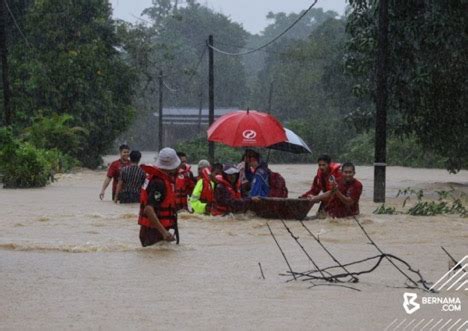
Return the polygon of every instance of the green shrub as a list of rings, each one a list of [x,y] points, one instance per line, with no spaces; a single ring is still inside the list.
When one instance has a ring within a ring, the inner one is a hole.
[[[45,153],[48,161],[50,162],[53,173],[63,173],[70,172],[74,168],[80,166],[80,162],[71,156],[63,153],[57,149],[53,149],[49,150],[46,150]]]
[[[55,114],[49,117],[41,117],[36,119],[32,125],[24,130],[23,139],[38,148],[45,149],[55,149],[64,154],[67,154],[77,158],[82,151],[83,141],[88,132],[84,129],[79,127],[72,127],[71,124],[73,117],[67,114],[61,115]]]
[[[425,152],[415,138],[411,136],[404,139],[390,136],[387,141],[387,164],[393,166],[421,167],[436,168],[446,168],[447,159],[436,155],[430,152]],[[345,151],[341,156],[340,160],[349,160],[357,164],[372,164],[374,161],[374,132],[370,131],[359,135],[350,140],[346,145]]]
[[[0,130],[0,172],[2,175],[2,181],[5,188],[17,188],[40,187],[47,185],[54,173],[66,172],[79,165],[77,160],[71,156],[63,153],[57,149],[45,150],[34,146],[28,142],[22,142],[14,138],[10,129],[4,128]]]
[[[17,144],[17,148],[13,153],[9,153],[10,147],[2,148],[2,150],[0,162],[2,163],[1,170],[3,174],[3,179],[4,187],[9,188],[44,187],[48,182],[51,175],[51,163],[48,161],[46,151],[35,147],[28,143]],[[16,145],[16,141],[12,143]]]
[[[384,214],[393,215],[397,213],[396,208],[392,207],[386,207],[385,204],[383,204],[373,211],[373,214]]]

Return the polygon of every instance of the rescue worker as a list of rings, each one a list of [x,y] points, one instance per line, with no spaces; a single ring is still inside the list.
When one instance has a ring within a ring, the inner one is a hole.
[[[176,206],[177,210],[188,210],[187,198],[192,192],[194,188],[195,184],[195,180],[190,166],[187,162],[187,158],[186,154],[182,152],[178,152],[177,154],[181,162],[178,173],[176,179],[175,185],[176,193]]]
[[[321,204],[317,213],[321,217],[326,217],[325,210],[326,206],[329,201],[329,196],[320,193],[325,193],[331,190],[333,185],[332,183],[342,177],[341,171],[340,170],[341,164],[332,162],[330,156],[324,154],[320,156],[317,161],[318,163],[318,168],[316,176],[315,176],[310,190],[300,196],[300,198],[306,198],[312,200],[316,202],[321,200]]]
[[[198,172],[199,174],[197,182],[190,198],[190,203],[192,208],[195,213],[200,214],[209,214],[213,200],[214,196],[214,182],[212,179],[212,174],[210,168],[210,163],[206,160],[200,160],[198,164]]]
[[[163,148],[159,153],[158,157],[154,166],[148,165],[142,165],[142,169],[146,172],[147,176],[143,185],[141,192],[141,198],[140,213],[138,223],[140,226],[140,240],[143,247],[152,245],[161,240],[168,241],[174,241],[176,236],[178,241],[177,215],[175,193],[175,177],[181,162],[175,151],[170,148]],[[169,232],[170,229],[174,229],[174,234]]]
[[[120,174],[120,170],[125,167],[130,165],[129,155],[130,153],[130,149],[128,145],[124,144],[119,147],[119,152],[120,156],[118,160],[113,161],[109,166],[107,172],[106,177],[103,183],[101,191],[99,195],[100,200],[104,199],[105,192],[111,181],[112,181],[112,200],[114,200],[116,196],[117,187]]]
[[[225,165],[223,169],[222,176],[218,176],[216,179],[216,185],[214,195],[214,200],[211,212],[212,216],[225,215],[232,213],[243,213],[247,211],[252,201],[256,201],[260,198],[242,198],[241,194],[239,176],[239,169],[233,165]]]
[[[347,162],[342,165],[341,173],[342,171],[342,178],[337,179],[332,185],[330,200],[326,207],[326,211],[330,217],[337,218],[347,217],[357,215],[359,214],[359,201],[363,187],[361,182],[354,178],[355,174],[355,168],[354,164],[350,162]]]

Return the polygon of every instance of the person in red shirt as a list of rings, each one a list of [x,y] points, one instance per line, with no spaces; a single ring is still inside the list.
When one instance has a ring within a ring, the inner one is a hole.
[[[194,176],[188,163],[187,156],[184,152],[177,152],[177,156],[178,156],[181,162],[176,179],[175,185],[176,195],[176,206],[177,210],[188,210],[187,196],[191,195],[193,190],[195,186],[195,181]]]
[[[310,190],[300,196],[300,198],[307,198],[316,202],[321,201],[321,204],[318,211],[319,215],[323,213],[327,204],[329,201],[329,195],[324,194],[332,189],[332,180],[338,180],[343,176],[340,170],[341,164],[332,162],[330,156],[324,154],[318,157],[318,168],[316,176],[315,176]]]
[[[124,144],[119,147],[120,158],[117,160],[112,162],[109,166],[107,172],[106,177],[103,183],[101,191],[99,195],[99,199],[103,200],[106,190],[112,180],[113,180],[112,187],[112,200],[114,200],[121,168],[128,166],[130,162],[129,158],[130,150],[129,146]]]
[[[330,200],[325,209],[329,216],[336,218],[340,218],[352,216],[359,214],[359,201],[363,187],[361,182],[354,178],[355,172],[355,168],[354,164],[350,162],[347,162],[342,165],[342,173],[343,177],[332,183],[332,190],[326,193],[330,195]]]

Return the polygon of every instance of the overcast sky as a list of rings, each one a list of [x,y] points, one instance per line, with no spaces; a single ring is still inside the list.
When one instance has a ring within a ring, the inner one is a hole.
[[[309,7],[313,0],[201,0],[199,2],[214,10],[222,13],[229,17],[234,21],[241,23],[246,30],[252,33],[257,33],[261,31],[269,24],[265,17],[269,11],[278,12],[298,12]],[[152,0],[111,0],[114,11],[114,17],[132,22],[135,22],[143,10],[151,5]],[[315,7],[320,7],[326,10],[334,10],[343,16],[346,5],[346,0],[319,0]]]

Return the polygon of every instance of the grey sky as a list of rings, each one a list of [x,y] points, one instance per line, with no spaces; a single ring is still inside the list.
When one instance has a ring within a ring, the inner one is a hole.
[[[199,2],[216,11],[231,17],[232,20],[242,24],[246,30],[252,33],[257,33],[267,26],[268,22],[265,17],[269,11],[278,12],[298,12],[310,6],[313,0],[201,0]],[[151,4],[151,0],[111,0],[114,11],[114,17],[132,22],[138,21],[134,16],[139,17],[143,9],[148,8]],[[334,10],[343,16],[346,5],[346,0],[319,0],[315,7],[320,7],[326,10]]]

